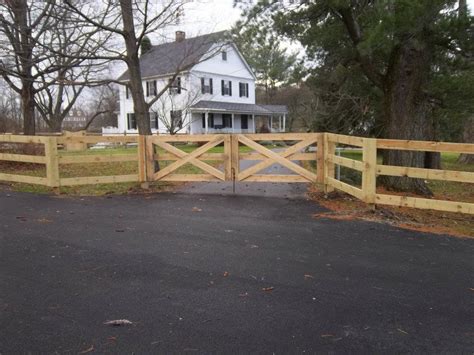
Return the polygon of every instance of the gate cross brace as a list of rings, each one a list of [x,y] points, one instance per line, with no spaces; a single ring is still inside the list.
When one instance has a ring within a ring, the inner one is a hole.
[[[221,180],[225,180],[224,173],[206,163],[199,160],[198,157],[203,154],[208,150],[223,142],[223,136],[216,136],[216,138],[190,153],[186,153],[170,144],[156,140],[154,143],[164,149],[180,158],[180,160],[178,160],[154,174],[154,179],[158,180],[171,173],[187,163],[190,163],[198,167]]]

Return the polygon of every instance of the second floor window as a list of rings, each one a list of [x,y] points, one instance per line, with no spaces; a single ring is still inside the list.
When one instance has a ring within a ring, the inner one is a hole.
[[[247,83],[239,83],[239,97],[249,97],[249,84]]]
[[[127,122],[128,128],[129,130],[133,130],[137,129],[137,123],[136,118],[134,113],[128,113],[127,116]]]
[[[169,87],[169,92],[172,94],[180,94],[181,92],[182,84],[181,77],[176,77],[174,81],[171,80],[173,79],[169,79],[170,86]]]
[[[223,50],[222,53],[222,60],[227,61],[227,51]]]
[[[213,79],[211,78],[201,78],[201,90],[202,94],[213,94]]]
[[[157,95],[157,81],[155,80],[151,80],[153,81],[146,81],[146,96],[148,97]]]
[[[128,86],[124,87],[126,88],[126,99],[129,99],[130,97],[130,90]]]
[[[232,96],[232,81],[228,81],[222,80],[221,82],[221,86],[222,96]]]

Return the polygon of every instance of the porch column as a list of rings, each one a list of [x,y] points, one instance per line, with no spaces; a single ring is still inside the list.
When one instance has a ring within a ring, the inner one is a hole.
[[[208,132],[208,128],[209,124],[208,119],[209,121],[209,114],[206,110],[205,115],[205,131],[206,135]]]
[[[255,117],[254,113],[253,115],[252,113],[252,120],[253,132],[251,133],[256,133]]]
[[[283,117],[283,132],[287,131],[286,130],[286,114],[284,114]]]
[[[231,114],[232,120],[232,132],[235,133],[235,121],[234,117],[235,119],[235,114],[233,113]]]

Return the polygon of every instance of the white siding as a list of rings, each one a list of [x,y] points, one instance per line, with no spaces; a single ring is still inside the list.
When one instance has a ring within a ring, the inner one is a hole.
[[[185,111],[191,106],[201,100],[238,103],[255,104],[255,81],[253,76],[232,45],[226,48],[227,56],[227,60],[224,61],[220,53],[214,57],[197,65],[188,73],[181,75],[181,82],[182,90],[180,94],[172,95],[168,91],[153,105],[152,110],[159,113],[161,115],[165,115],[164,121],[169,123],[170,119],[169,115],[171,110],[183,110],[184,128],[178,133],[194,133],[200,132],[201,122],[199,117],[196,122],[193,116]],[[127,122],[127,113],[133,113],[133,102],[131,98],[126,99],[126,91],[125,86],[120,86],[120,113],[118,123],[118,132],[137,133],[137,130],[129,130]],[[213,94],[201,94],[201,77],[213,78]],[[232,96],[226,95],[223,96],[221,90],[221,80],[232,81]],[[249,85],[249,97],[240,97],[239,92],[239,83],[244,83]],[[160,92],[167,83],[169,78],[162,78],[157,78],[157,92]],[[162,122],[159,122],[159,133],[167,133],[166,125]],[[144,94],[146,95],[146,80],[143,85]],[[152,78],[148,78],[147,80],[153,80]]]

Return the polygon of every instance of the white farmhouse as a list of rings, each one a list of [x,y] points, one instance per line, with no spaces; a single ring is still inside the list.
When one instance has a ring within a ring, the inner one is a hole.
[[[255,103],[255,76],[243,57],[234,44],[223,41],[224,33],[222,32],[186,39],[184,32],[178,31],[174,42],[154,46],[140,58],[144,90],[148,102],[168,84],[175,73],[180,72],[169,89],[153,104],[149,113],[153,133],[185,133],[190,134],[223,133],[285,132],[287,110],[286,106],[272,105],[259,105]],[[120,111],[117,128],[103,128],[103,134],[120,133],[138,133],[131,94],[123,84],[120,89]],[[119,80],[125,83],[129,80],[128,71],[120,76]],[[188,69],[180,71],[184,66]]]

